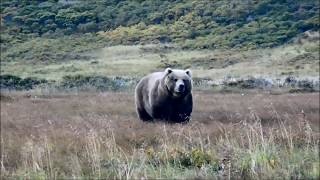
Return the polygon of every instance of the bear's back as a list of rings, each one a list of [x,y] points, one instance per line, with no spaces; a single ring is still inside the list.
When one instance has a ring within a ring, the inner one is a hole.
[[[152,73],[147,76],[146,77],[148,85],[148,89],[151,89],[156,85],[157,81],[162,79],[164,75],[164,73],[162,72],[155,72],[153,73]]]

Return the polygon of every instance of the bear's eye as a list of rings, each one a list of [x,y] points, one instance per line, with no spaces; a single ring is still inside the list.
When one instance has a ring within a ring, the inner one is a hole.
[[[178,79],[174,79],[174,80],[176,83]]]

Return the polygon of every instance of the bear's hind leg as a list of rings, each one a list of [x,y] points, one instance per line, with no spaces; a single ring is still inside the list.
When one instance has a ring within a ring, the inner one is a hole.
[[[139,118],[143,121],[152,121],[152,117],[147,113],[145,109],[141,108],[137,108],[137,113]]]

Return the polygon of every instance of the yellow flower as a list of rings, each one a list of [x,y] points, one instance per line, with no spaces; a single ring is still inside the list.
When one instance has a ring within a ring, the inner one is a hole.
[[[151,157],[152,159],[155,153],[153,148],[151,147],[149,147],[146,151],[146,153],[149,159],[150,158],[151,160]]]
[[[274,169],[276,166],[276,160],[274,159],[270,159],[269,161],[269,165]]]

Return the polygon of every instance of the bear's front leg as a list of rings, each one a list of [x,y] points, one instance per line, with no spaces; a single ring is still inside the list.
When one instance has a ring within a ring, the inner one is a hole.
[[[152,117],[155,119],[162,120],[166,120],[166,122],[169,118],[170,113],[171,115],[171,110],[169,108],[162,106],[155,106],[157,107],[153,107],[152,110]]]
[[[191,118],[191,114],[189,113],[179,113],[172,115],[169,119],[170,122],[177,123],[187,123],[189,122]]]
[[[171,118],[170,116],[170,121],[179,123],[184,122],[186,123],[190,121],[191,117],[191,115],[193,107],[192,95],[190,93],[189,95],[185,97],[182,101],[176,101],[174,105],[174,109],[172,111]]]

